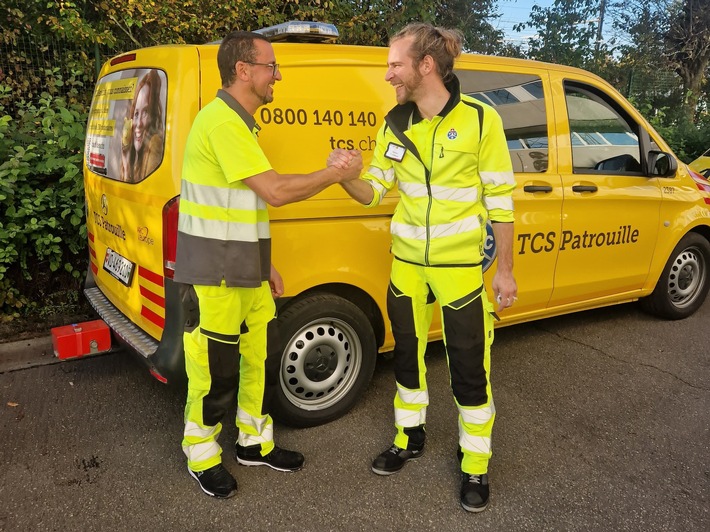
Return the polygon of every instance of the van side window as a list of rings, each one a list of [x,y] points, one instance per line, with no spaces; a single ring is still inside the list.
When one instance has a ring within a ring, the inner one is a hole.
[[[548,131],[544,93],[542,83],[539,77],[533,75],[483,71],[456,70],[455,72],[461,83],[462,92],[494,107],[502,119],[513,166],[514,172],[546,172],[548,165]]]
[[[97,83],[89,115],[85,147],[85,162],[89,170],[104,177],[129,183],[140,183],[158,168],[162,162],[165,148],[167,80],[163,70],[140,68],[114,72],[103,77]]]
[[[573,169],[575,173],[597,173],[630,174],[641,175],[640,145],[637,132],[638,126],[613,100],[596,88],[575,82],[564,82],[572,153]]]

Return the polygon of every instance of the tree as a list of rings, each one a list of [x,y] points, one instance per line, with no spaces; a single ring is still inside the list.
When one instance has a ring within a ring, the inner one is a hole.
[[[535,37],[528,40],[527,56],[534,59],[595,70],[603,63],[610,54],[609,46],[597,40],[600,33],[600,13],[605,0],[556,0],[551,7],[544,8],[537,5],[533,6],[528,22],[514,26],[514,30],[519,32],[529,28],[538,31]]]
[[[409,0],[405,2],[398,0],[378,0],[365,2],[360,0],[339,0],[331,3],[331,11],[318,20],[328,20],[342,28],[341,41],[345,43],[386,46],[391,35],[410,22],[427,22],[440,26],[460,29],[464,36],[464,48],[469,51],[492,53],[503,35],[487,21],[495,16],[494,6],[496,0]]]
[[[617,84],[663,135],[682,159],[688,161],[693,159],[708,148],[710,125],[708,84],[705,80],[710,72],[707,55],[708,43],[707,1],[699,8],[688,0],[662,0],[656,3],[649,3],[643,0],[617,0],[611,4],[614,27],[622,37],[618,53],[619,71],[625,75]],[[694,18],[686,15],[691,11],[695,13]]]
[[[465,50],[472,52],[492,54],[498,50],[503,36],[503,32],[494,28],[489,21],[497,16],[495,9],[496,0],[451,0],[438,2],[435,8],[434,23],[440,26],[458,28],[464,34]]]
[[[684,93],[684,106],[685,116],[689,122],[694,122],[699,109],[698,104],[703,85],[707,83],[708,67],[710,63],[710,2],[706,0],[676,0],[670,7],[670,23],[665,34],[665,44],[667,48],[667,55],[676,72],[680,77],[683,83]]]
[[[676,107],[680,97],[679,81],[666,56],[662,35],[667,31],[668,19],[665,15],[667,7],[660,4],[653,4],[640,0],[628,0],[613,5],[615,12],[614,27],[623,34],[619,48],[619,62],[625,75],[621,85],[623,92],[639,106],[660,110],[666,108]]]

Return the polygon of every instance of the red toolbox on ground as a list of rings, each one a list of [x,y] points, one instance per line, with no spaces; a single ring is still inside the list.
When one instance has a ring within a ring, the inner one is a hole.
[[[111,338],[110,329],[103,320],[96,320],[85,322],[52,328],[51,331],[54,354],[60,359],[65,359],[81,357],[87,355],[109,351],[111,348]]]

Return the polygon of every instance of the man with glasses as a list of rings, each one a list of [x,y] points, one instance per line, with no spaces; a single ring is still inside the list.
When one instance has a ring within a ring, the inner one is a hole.
[[[275,298],[283,294],[283,281],[271,262],[271,245],[267,204],[278,206],[308,198],[330,185],[358,178],[363,162],[359,156],[340,168],[330,167],[307,174],[280,174],[273,170],[257,141],[259,127],[253,117],[259,107],[273,101],[274,84],[282,79],[271,44],[264,36],[255,33],[236,31],[224,37],[216,56],[223,86],[216,98],[198,113],[187,139],[182,176],[175,281],[192,285],[199,309],[199,322],[186,324],[184,342],[188,390],[182,446],[187,458],[188,471],[206,494],[220,498],[232,497],[238,488],[235,479],[222,465],[221,446],[216,442],[222,428],[221,420],[236,396],[238,437],[235,447],[236,460],[241,464],[251,466],[265,465],[279,471],[297,471],[304,465],[303,454],[276,447],[273,440],[273,423],[268,411],[270,393],[277,384],[280,361],[279,344],[275,329]]]

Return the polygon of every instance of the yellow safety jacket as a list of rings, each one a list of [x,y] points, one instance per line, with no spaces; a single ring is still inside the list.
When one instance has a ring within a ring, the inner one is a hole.
[[[369,206],[378,205],[387,192],[397,184],[401,200],[395,210],[391,224],[393,254],[399,260],[425,266],[470,266],[482,264],[487,222],[514,222],[512,193],[516,185],[501,118],[492,107],[461,93],[458,79],[454,76],[446,86],[452,96],[440,113],[430,121],[422,119],[414,102],[396,106],[385,116],[385,123],[379,131],[371,165],[362,178],[372,186],[375,195]]]
[[[259,127],[252,116],[231,96],[225,90],[219,90],[215,99],[203,108],[197,116],[190,131],[185,151],[179,211],[175,281],[196,285],[219,286],[224,279],[227,287],[256,288],[269,279],[271,252],[269,217],[266,203],[241,180],[271,169],[271,165],[259,145],[256,137]]]

